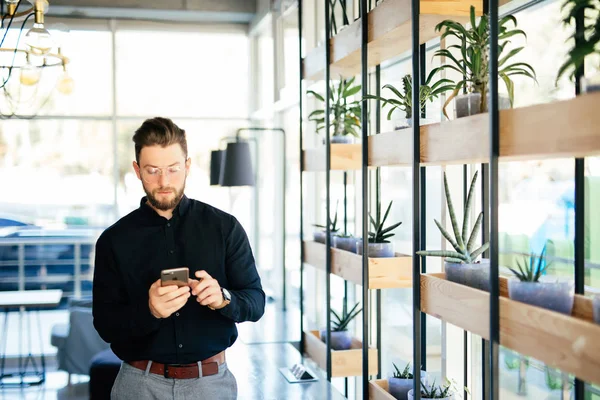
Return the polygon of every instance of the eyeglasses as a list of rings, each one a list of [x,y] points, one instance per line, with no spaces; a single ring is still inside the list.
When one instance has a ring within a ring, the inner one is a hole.
[[[160,176],[164,175],[170,180],[177,177],[181,173],[182,169],[180,165],[173,165],[175,166],[163,167],[146,167],[140,170],[141,175],[143,180],[148,183],[156,183],[160,181]]]

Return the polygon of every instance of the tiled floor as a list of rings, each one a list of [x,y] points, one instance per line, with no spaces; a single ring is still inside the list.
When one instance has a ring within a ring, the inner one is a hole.
[[[239,400],[292,400],[297,399],[318,400],[333,399],[331,400],[345,399],[322,377],[316,382],[297,384],[289,384],[279,371],[279,367],[289,367],[302,360],[299,354],[289,342],[299,339],[299,322],[297,310],[284,313],[274,304],[270,304],[261,322],[255,324],[245,323],[238,326],[240,334],[239,339],[227,353],[228,365],[238,380]],[[48,373],[46,382],[43,386],[24,389],[0,389],[0,400],[34,399],[39,400],[80,400],[87,399],[87,377],[75,377],[75,383],[67,387],[67,373],[55,370]],[[62,320],[64,316],[59,316],[58,320]],[[42,317],[42,326],[46,323]],[[56,320],[56,314],[51,319]]]

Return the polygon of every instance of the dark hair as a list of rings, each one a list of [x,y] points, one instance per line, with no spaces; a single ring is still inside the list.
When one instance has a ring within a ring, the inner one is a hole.
[[[178,143],[181,147],[185,155],[186,159],[188,154],[185,130],[181,129],[168,118],[156,117],[146,120],[135,132],[133,139],[135,146],[135,154],[137,163],[139,164],[140,153],[143,147],[158,145],[165,147]]]

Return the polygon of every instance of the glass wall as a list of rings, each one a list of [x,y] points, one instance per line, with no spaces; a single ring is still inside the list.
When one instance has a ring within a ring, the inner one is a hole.
[[[247,30],[239,25],[197,25],[89,20],[59,20],[48,18],[48,26],[63,22],[72,29],[63,39],[63,51],[70,59],[67,69],[75,84],[71,95],[63,95],[52,89],[57,77],[43,76],[49,99],[36,118],[14,118],[0,123],[0,173],[7,189],[0,191],[0,225],[31,224],[27,227],[1,231],[6,240],[16,235],[15,230],[34,229],[41,235],[60,238],[76,237],[92,245],[101,231],[137,207],[144,193],[131,165],[135,159],[132,135],[145,119],[160,116],[170,117],[187,132],[189,156],[193,159],[186,192],[191,197],[223,209],[236,215],[254,243],[253,188],[225,188],[209,186],[210,151],[226,145],[220,139],[235,135],[235,129],[247,125],[249,107],[248,103],[249,50]],[[34,107],[19,109],[19,114],[30,114],[39,111]],[[65,295],[80,294],[70,286]],[[82,294],[90,294],[91,285],[86,285]],[[17,263],[17,260],[1,259],[5,263]],[[7,110],[4,96],[0,106]]]

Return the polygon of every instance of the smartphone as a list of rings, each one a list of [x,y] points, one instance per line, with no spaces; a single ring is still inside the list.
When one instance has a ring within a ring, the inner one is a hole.
[[[189,271],[188,267],[180,267],[182,268],[167,269],[161,271],[161,286],[176,285],[180,287],[188,285]]]

